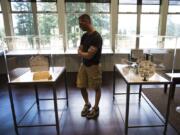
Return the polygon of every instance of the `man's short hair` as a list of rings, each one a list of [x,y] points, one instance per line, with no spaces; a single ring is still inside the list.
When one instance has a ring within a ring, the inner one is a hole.
[[[83,15],[79,16],[79,19],[86,20],[88,20],[91,24],[91,17],[87,14],[81,14]]]

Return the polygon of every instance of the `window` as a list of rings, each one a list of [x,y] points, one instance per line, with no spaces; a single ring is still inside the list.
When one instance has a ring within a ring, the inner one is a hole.
[[[36,2],[37,4],[37,15],[38,27],[38,31],[39,35],[58,35],[59,33],[58,20],[57,9],[56,2]]]
[[[132,37],[133,38],[127,38],[132,36],[127,36],[129,35],[136,35],[137,19],[137,1],[133,0],[119,0],[118,11],[118,36],[116,38],[116,43],[117,43],[115,47],[116,51],[120,52],[118,51],[125,49],[130,49],[135,48],[136,42],[136,38]]]
[[[2,15],[1,2],[0,4],[0,38],[4,37],[5,35],[4,26],[3,13]]]
[[[81,14],[86,13],[90,14],[92,19],[92,22],[96,30],[102,35],[103,41],[103,49],[111,49],[110,40],[110,4],[108,3],[103,3],[96,1],[95,3],[75,2],[66,2],[66,13],[67,31],[67,50],[73,50],[77,51],[77,47],[79,46],[80,42],[81,35],[83,34],[83,31],[80,30],[79,25],[78,18]]]
[[[101,35],[103,39],[103,49],[111,49],[110,40],[110,4],[108,3],[90,3],[90,12],[92,16],[92,21],[95,28]]]
[[[33,16],[32,11],[31,2],[11,2],[11,7],[12,15],[13,25],[14,35],[33,35],[34,33],[34,27]]]
[[[160,10],[160,0],[142,0],[142,7],[141,14],[140,31],[140,35],[145,36],[145,38],[143,37],[140,38],[140,43],[139,48],[156,48],[158,47],[156,38],[152,37],[158,35],[159,18]]]
[[[67,28],[66,26],[67,30],[67,50],[76,50],[77,52],[77,47],[79,46],[80,42],[80,38],[82,34],[82,32],[79,27],[78,17],[83,13],[85,13],[86,9],[86,3],[76,2],[77,3],[66,2],[66,20]]]
[[[180,36],[180,30],[179,32],[180,26],[180,1],[174,0],[169,0],[168,12],[167,19],[166,31],[166,35],[171,36]],[[173,44],[168,44],[164,47],[167,48],[171,48],[176,47],[171,45]],[[177,47],[178,48],[180,48],[180,42],[178,42]],[[174,40],[170,40],[167,42],[175,42]]]

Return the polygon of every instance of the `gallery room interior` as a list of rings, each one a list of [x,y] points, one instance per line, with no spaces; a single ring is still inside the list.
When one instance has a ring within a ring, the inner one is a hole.
[[[178,60],[180,57],[180,0],[1,0],[0,3],[0,116],[0,135],[163,135],[180,135],[180,61]]]

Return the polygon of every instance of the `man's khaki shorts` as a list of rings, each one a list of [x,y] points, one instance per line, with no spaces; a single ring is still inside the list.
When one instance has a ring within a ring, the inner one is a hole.
[[[88,67],[82,64],[81,64],[78,72],[77,79],[77,87],[80,88],[93,88],[95,89],[101,87],[102,79],[102,75],[101,64],[97,65],[93,65]]]

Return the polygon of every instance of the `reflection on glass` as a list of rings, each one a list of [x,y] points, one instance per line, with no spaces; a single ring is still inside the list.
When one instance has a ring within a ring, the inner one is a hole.
[[[12,16],[13,22],[13,26],[14,34],[17,35],[33,35],[34,33],[34,26],[32,13],[20,13],[14,14],[13,12]]]
[[[58,35],[59,33],[58,22],[58,18],[56,13],[46,13],[44,14],[37,14],[38,18],[38,26],[39,34],[42,35]]]
[[[137,15],[135,14],[119,14],[118,17],[118,34],[123,35],[135,35],[136,33],[137,17]]]
[[[55,11],[53,12],[57,11],[56,4],[55,2],[37,2],[37,11],[50,11],[52,12]]]
[[[14,11],[32,11],[31,2],[10,2],[11,4],[11,10]]]

